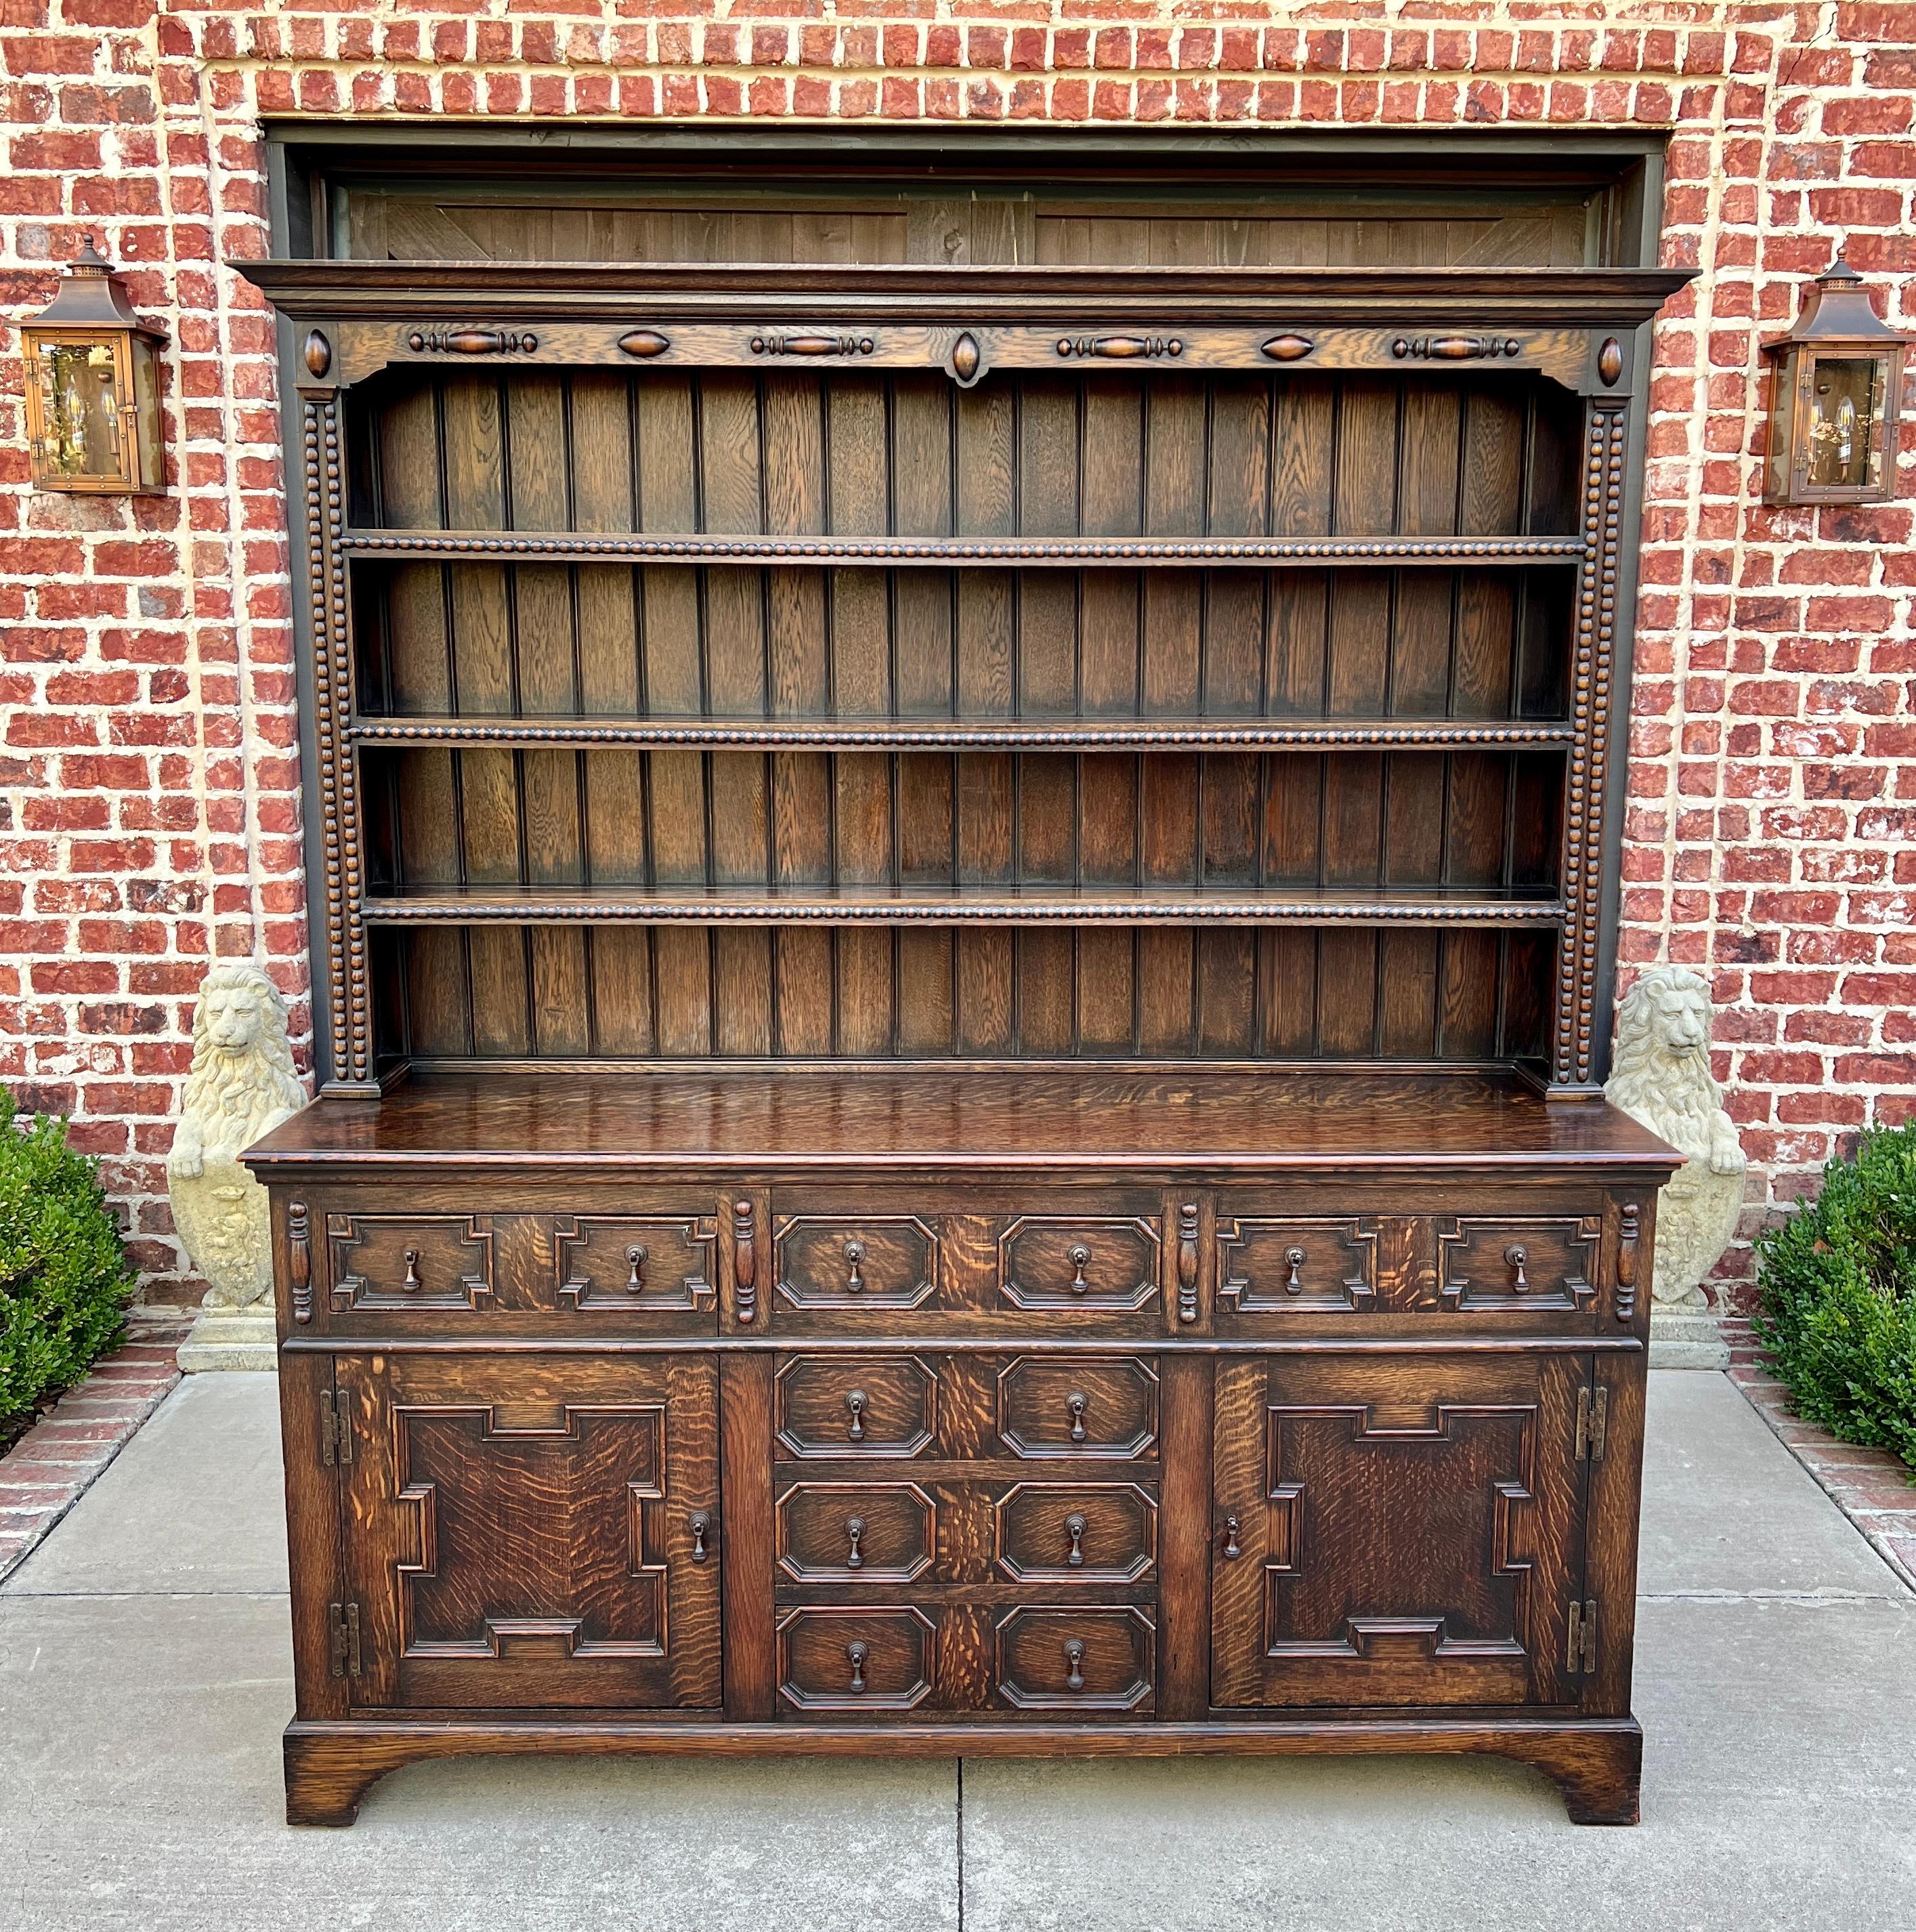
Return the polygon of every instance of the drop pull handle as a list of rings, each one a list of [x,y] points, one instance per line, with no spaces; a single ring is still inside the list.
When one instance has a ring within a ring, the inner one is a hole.
[[[847,1646],[846,1654],[851,1669],[849,1690],[854,1694],[862,1694],[867,1688],[865,1670],[868,1655],[868,1647],[865,1642],[854,1640]]]
[[[1306,1250],[1300,1246],[1293,1246],[1287,1250],[1285,1258],[1288,1267],[1288,1276],[1284,1285],[1286,1294],[1295,1296],[1302,1293],[1302,1286],[1300,1271],[1307,1258]]]
[[[636,1293],[641,1292],[643,1287],[643,1265],[648,1257],[648,1250],[645,1245],[635,1244],[625,1249],[625,1257],[631,1271],[625,1285],[628,1292]]]
[[[1240,1521],[1235,1515],[1227,1516],[1225,1521],[1226,1540],[1222,1553],[1228,1559],[1235,1560],[1240,1557],[1242,1552],[1240,1544]]]
[[[1081,1444],[1087,1438],[1084,1419],[1088,1406],[1088,1397],[1084,1391],[1074,1390],[1069,1393],[1066,1398],[1067,1408],[1070,1418],[1069,1439],[1075,1444]]]
[[[1066,1516],[1064,1526],[1069,1541],[1067,1562],[1071,1568],[1083,1567],[1085,1561],[1081,1544],[1087,1527],[1086,1519],[1082,1514],[1074,1512]]]
[[[1528,1258],[1526,1247],[1521,1244],[1513,1244],[1506,1249],[1504,1258],[1513,1271],[1512,1288],[1513,1292],[1521,1294],[1527,1292],[1530,1286],[1525,1271]]]
[[[709,1512],[700,1510],[694,1513],[689,1519],[689,1526],[693,1538],[691,1561],[702,1564],[708,1560],[709,1552],[707,1541],[711,1526],[711,1518]]]
[[[847,1286],[847,1292],[853,1294],[862,1293],[865,1284],[861,1273],[861,1266],[866,1256],[866,1246],[861,1240],[853,1238],[844,1241],[843,1251],[849,1270]]]
[[[1091,1258],[1091,1250],[1083,1242],[1072,1244],[1068,1251],[1067,1258],[1072,1264],[1075,1271],[1069,1287],[1074,1294],[1082,1295],[1088,1292],[1089,1285],[1085,1271]]]
[[[854,1443],[864,1440],[865,1432],[863,1418],[868,1405],[868,1397],[865,1390],[855,1388],[847,1392],[844,1401],[850,1418],[847,1432],[848,1439]]]
[[[1067,1689],[1074,1692],[1081,1690],[1085,1684],[1082,1667],[1085,1646],[1081,1640],[1072,1639],[1065,1641],[1063,1648],[1068,1669],[1066,1684]]]
[[[861,1548],[861,1542],[866,1529],[865,1520],[861,1516],[854,1515],[847,1519],[846,1528],[850,1544],[845,1564],[848,1569],[856,1570],[862,1568],[865,1560]]]
[[[403,1291],[418,1292],[424,1286],[417,1270],[421,1251],[416,1249],[407,1249],[403,1252],[406,1270],[400,1286]]]

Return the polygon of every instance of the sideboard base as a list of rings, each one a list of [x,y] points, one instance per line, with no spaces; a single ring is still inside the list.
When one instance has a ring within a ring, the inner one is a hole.
[[[386,1773],[434,1758],[457,1755],[598,1754],[1005,1757],[1217,1755],[1492,1754],[1528,1764],[1558,1785],[1570,1820],[1579,1824],[1630,1825],[1639,1822],[1642,1732],[1635,1718],[1490,1721],[1437,1716],[1321,1720],[1162,1723],[1093,1727],[1080,1724],[926,1724],[888,1725],[590,1722],[462,1723],[294,1720],[284,1735],[286,1816],[290,1825],[351,1826],[365,1792]]]

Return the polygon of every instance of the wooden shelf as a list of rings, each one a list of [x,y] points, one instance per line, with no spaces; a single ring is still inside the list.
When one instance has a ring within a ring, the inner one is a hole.
[[[1549,748],[1569,745],[1575,733],[1567,722],[1230,718],[648,718],[610,717],[572,718],[421,716],[361,718],[349,728],[349,736],[360,744],[385,746],[437,744],[525,748],[639,747],[794,750],[1018,748],[1065,751]]]
[[[1558,898],[1489,889],[1252,887],[1193,888],[1050,885],[887,886],[883,885],[727,886],[422,886],[366,898],[361,910],[367,923],[389,926],[596,922],[736,925],[906,923],[934,926],[977,923],[1309,925],[1414,925],[1504,928],[1548,927],[1561,922],[1564,909]]]
[[[1444,562],[1557,566],[1582,560],[1587,548],[1581,537],[1390,538],[1171,538],[1097,536],[1009,538],[640,534],[354,529],[346,532],[341,548],[352,557],[573,562],[617,561],[763,566],[1070,568],[1107,564],[1142,567],[1213,564],[1308,568]]]

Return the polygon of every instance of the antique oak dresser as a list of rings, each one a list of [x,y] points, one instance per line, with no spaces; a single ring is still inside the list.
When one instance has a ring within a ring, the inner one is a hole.
[[[285,1756],[289,1817],[344,1824],[382,1772],[453,1752],[1499,1753],[1554,1778],[1578,1820],[1633,1820],[1642,1737],[1629,1706],[1649,1262],[1669,1150],[1601,1101],[1635,496],[1651,314],[1684,278],[1618,261],[1602,196],[1336,211],[1216,166],[1196,181],[835,175],[700,176],[547,197],[339,191],[307,257],[247,266],[281,318],[302,566],[322,1096],[250,1154],[273,1198],[298,1691]]]

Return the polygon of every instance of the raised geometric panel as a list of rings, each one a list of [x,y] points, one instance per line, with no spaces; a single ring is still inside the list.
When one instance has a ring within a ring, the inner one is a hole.
[[[661,1534],[650,1529],[648,1508],[665,1500],[665,1408],[659,1405],[565,1406],[556,1426],[507,1427],[491,1406],[400,1406],[393,1411],[400,1503],[412,1511],[412,1545],[396,1564],[401,1657],[496,1658],[539,1654],[560,1658],[663,1657],[667,1642],[666,1574]]]
[[[1430,1424],[1378,1423],[1369,1407],[1271,1408],[1268,1419],[1268,1494],[1271,1502],[1265,1649],[1269,1657],[1426,1660],[1524,1656],[1525,1591],[1531,1574],[1529,1486],[1535,1408],[1438,1408]]]

